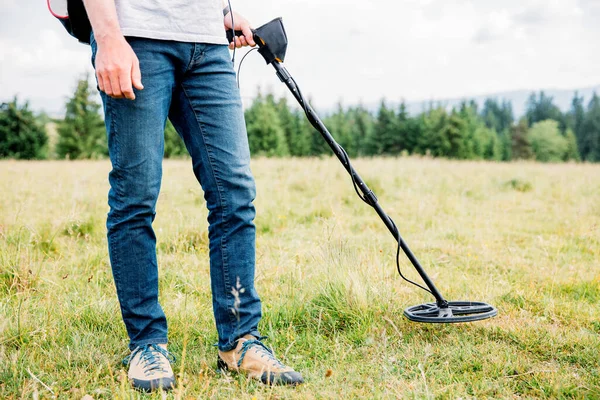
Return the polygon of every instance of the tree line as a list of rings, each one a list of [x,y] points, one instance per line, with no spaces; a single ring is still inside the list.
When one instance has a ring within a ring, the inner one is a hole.
[[[404,103],[392,108],[383,99],[375,113],[361,105],[344,108],[341,104],[322,119],[333,136],[351,157],[392,156],[415,154],[456,159],[481,159],[501,161],[527,159],[545,162],[578,161],[600,162],[600,99],[595,93],[586,105],[584,98],[575,93],[570,110],[563,113],[544,92],[532,93],[527,103],[525,116],[516,120],[510,102],[489,98],[480,109],[475,101],[465,101],[453,108],[432,104],[419,114],[410,115]],[[0,158],[31,159],[59,158],[78,159],[103,158],[107,156],[106,136],[99,105],[95,100],[87,79],[80,79],[73,95],[66,103],[66,116],[62,119],[53,121],[56,126],[56,139],[50,144],[47,129],[49,118],[43,115],[36,115],[17,99],[0,105]],[[286,98],[276,98],[271,94],[258,94],[245,112],[250,149],[253,155],[283,157],[289,156],[302,157],[329,155],[331,151],[318,132],[310,125],[301,109],[290,106]],[[165,157],[178,157],[188,155],[185,146],[169,122],[165,130]]]

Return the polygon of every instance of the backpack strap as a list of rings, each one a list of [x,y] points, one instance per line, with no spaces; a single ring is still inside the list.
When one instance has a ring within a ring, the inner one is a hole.
[[[58,19],[65,28],[69,34],[73,36],[83,43],[90,44],[90,36],[92,31],[90,23],[82,0],[47,0],[47,5],[51,14]]]
[[[80,42],[88,44],[90,43],[90,37],[92,29],[82,0],[68,0],[67,5],[69,18],[71,22],[72,33]]]

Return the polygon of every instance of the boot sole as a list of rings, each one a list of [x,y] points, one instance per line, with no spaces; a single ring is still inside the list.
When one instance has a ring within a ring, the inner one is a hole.
[[[303,379],[300,373],[293,371],[292,372],[276,373],[271,372],[271,373],[266,372],[261,375],[260,378],[256,377],[251,377],[260,381],[264,384],[270,386],[274,385],[278,385],[297,386],[304,383]],[[229,368],[227,364],[218,356],[217,363],[217,370],[219,371],[240,373],[239,371],[233,370]]]
[[[175,388],[176,384],[175,378],[170,378],[164,379],[160,378],[162,379],[146,380],[131,379],[132,385],[135,389],[144,392],[151,392],[161,390],[165,391],[169,391]]]

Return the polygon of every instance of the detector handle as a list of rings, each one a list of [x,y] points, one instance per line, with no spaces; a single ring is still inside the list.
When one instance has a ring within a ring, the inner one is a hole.
[[[232,30],[227,30],[226,33],[227,39],[229,44],[231,44],[233,41],[233,35]],[[235,36],[244,36],[243,32],[240,30],[236,30],[235,32]],[[257,42],[255,38],[254,37],[255,32],[256,31],[252,30],[253,36],[253,41],[254,39],[256,43]]]

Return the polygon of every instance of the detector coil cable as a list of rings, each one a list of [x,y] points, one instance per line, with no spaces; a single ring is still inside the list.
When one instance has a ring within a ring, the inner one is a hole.
[[[386,212],[385,217],[389,219],[394,228],[398,244],[395,258],[397,271],[401,278],[407,282],[431,294],[433,294],[429,289],[405,277],[401,270],[399,259],[401,246],[401,240],[398,228],[391,217]],[[359,188],[354,175],[352,172],[353,170],[349,157],[345,149],[338,143],[334,139],[334,143],[343,155],[344,161],[350,174],[354,189],[357,195],[363,202],[372,207],[375,205],[360,192]],[[298,93],[301,105],[306,116],[313,127],[317,128],[315,125],[316,123],[308,108],[307,102],[294,78],[290,75],[289,77],[293,83]],[[242,64],[244,60],[253,50],[258,50],[257,46],[246,53],[241,60],[238,69],[237,77],[238,89],[240,86],[240,80],[239,80]]]

